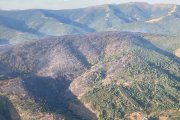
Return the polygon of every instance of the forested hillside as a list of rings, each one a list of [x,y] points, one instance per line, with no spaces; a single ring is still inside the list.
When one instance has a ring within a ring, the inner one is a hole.
[[[8,98],[16,109],[22,120],[36,119],[45,120],[43,119],[57,120],[61,119],[74,120],[82,119],[93,120],[109,120],[130,119],[134,120],[137,118],[157,119],[164,118],[176,120],[179,119],[180,95],[179,91],[180,87],[180,58],[175,55],[175,50],[180,47],[180,42],[177,36],[173,36],[157,35],[140,33],[120,32],[102,32],[98,33],[93,33],[86,35],[74,35],[59,37],[50,37],[42,39],[8,46],[4,46],[0,48],[0,85],[0,93]],[[167,41],[164,43],[160,42],[162,41]]]
[[[89,7],[85,8],[68,10],[46,10],[40,9],[24,10],[0,11],[0,44],[16,43],[29,40],[33,40],[46,37],[47,36],[57,36],[77,34],[84,34],[93,32],[108,31],[124,31],[139,32],[159,34],[172,35],[178,35],[180,30],[180,9],[179,5],[158,4],[138,3],[126,3],[118,5],[114,4]]]

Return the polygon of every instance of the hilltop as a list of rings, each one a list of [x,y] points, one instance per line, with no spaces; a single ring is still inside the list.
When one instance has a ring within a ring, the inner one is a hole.
[[[92,120],[101,119],[135,119],[134,116],[143,117],[150,119],[156,119],[161,117],[165,117],[171,119],[178,119],[180,103],[179,105],[180,98],[179,94],[180,82],[180,59],[173,53],[180,45],[178,38],[171,39],[164,35],[158,35],[138,33],[122,32],[101,32],[99,33],[93,33],[86,35],[74,35],[58,37],[50,37],[39,40],[22,43],[6,46],[0,48],[0,77],[1,81],[0,90],[1,95],[6,96],[17,110],[18,113],[22,120],[35,119],[43,120],[44,119],[56,120],[63,119],[75,120],[82,119]],[[163,44],[158,44],[165,40],[170,41]],[[175,47],[172,45],[174,44],[178,45]]]

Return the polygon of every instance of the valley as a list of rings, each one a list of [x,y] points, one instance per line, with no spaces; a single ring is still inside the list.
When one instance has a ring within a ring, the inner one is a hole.
[[[8,97],[16,107],[22,119],[45,119],[49,118],[57,120],[66,118],[67,119],[85,119],[89,120],[104,119],[115,119],[124,118],[128,119],[134,112],[139,112],[149,119],[153,117],[161,117],[166,113],[166,117],[177,118],[177,116],[172,116],[178,111],[179,105],[179,100],[180,60],[172,53],[167,51],[166,48],[158,48],[157,41],[153,39],[152,35],[140,33],[118,32],[102,32],[85,35],[57,37],[50,37],[42,40],[34,41],[3,47],[1,47],[0,58],[2,68],[0,70],[2,80],[0,90],[1,94]],[[168,115],[167,110],[174,111],[171,115]],[[164,36],[159,36],[160,40],[164,38]],[[149,41],[154,41],[155,45]],[[174,39],[174,42],[180,43]],[[170,47],[173,42],[168,45]]]
[[[0,10],[0,120],[143,120],[180,120],[180,37],[179,33],[180,29],[180,6],[173,4],[151,4],[142,2],[128,2],[130,3],[97,5],[84,8],[59,10],[39,9],[13,10]]]

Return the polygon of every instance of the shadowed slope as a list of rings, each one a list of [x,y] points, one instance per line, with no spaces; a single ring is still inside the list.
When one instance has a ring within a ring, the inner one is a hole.
[[[67,24],[78,27],[84,30],[84,31],[91,32],[95,32],[95,29],[89,28],[88,26],[77,22],[64,17],[65,16],[60,16],[50,12],[50,11],[41,10],[46,16],[47,17],[51,17],[57,19],[59,22]]]
[[[55,37],[49,37],[42,40],[19,44],[12,46],[2,47],[0,53],[0,60],[2,65],[8,66],[20,73],[19,76],[22,80],[20,82],[26,94],[21,96],[27,103],[26,97],[33,99],[48,112],[83,119],[108,119],[128,119],[133,113],[138,111],[146,117],[149,118],[154,116],[159,117],[161,112],[169,114],[166,110],[176,110],[180,107],[179,93],[180,63],[178,57],[167,51],[157,47],[146,39],[142,33],[116,32],[101,32],[99,33],[93,33],[86,35]],[[7,84],[5,80],[3,84]]]
[[[163,4],[134,3],[127,3],[123,4],[102,5],[84,8],[79,9],[65,10],[42,10],[38,9],[30,10],[8,11],[0,11],[0,39],[5,39],[9,40],[9,43],[13,43],[13,41],[21,42],[23,40],[27,40],[42,38],[47,35],[57,36],[77,34],[82,34],[94,32],[99,31],[123,31],[140,32],[157,34],[172,35],[177,35],[180,30],[180,18],[179,20],[180,9],[179,5]]]
[[[71,81],[64,77],[58,77],[58,79],[56,79],[45,77],[38,77],[34,75],[30,75],[29,77],[27,74],[27,77],[23,77],[23,81],[25,89],[27,90],[30,96],[34,97],[35,101],[41,105],[44,111],[48,112],[59,113],[64,115],[67,120],[90,120],[97,119],[95,115],[90,111],[87,108],[83,107],[82,103],[78,100],[76,98],[68,89]],[[80,108],[81,109],[77,111],[73,111],[73,107],[72,109],[69,104],[73,101],[76,101],[76,103]],[[81,112],[84,111],[85,111],[85,113]]]
[[[0,96],[0,119],[3,120],[21,120],[19,114],[18,113],[12,104],[11,101],[9,101],[6,97],[2,96]]]

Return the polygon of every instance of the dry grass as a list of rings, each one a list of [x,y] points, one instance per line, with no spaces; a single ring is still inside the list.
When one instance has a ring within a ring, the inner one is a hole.
[[[175,51],[175,55],[178,57],[180,57],[180,48]]]
[[[129,119],[132,120],[146,120],[146,119],[142,113],[140,112],[135,112],[131,114],[130,113]]]
[[[173,15],[174,12],[175,14],[177,6],[175,4],[172,9],[171,8],[171,12],[170,10],[167,15],[156,18],[146,21],[148,23],[153,23],[158,22],[169,16]]]

